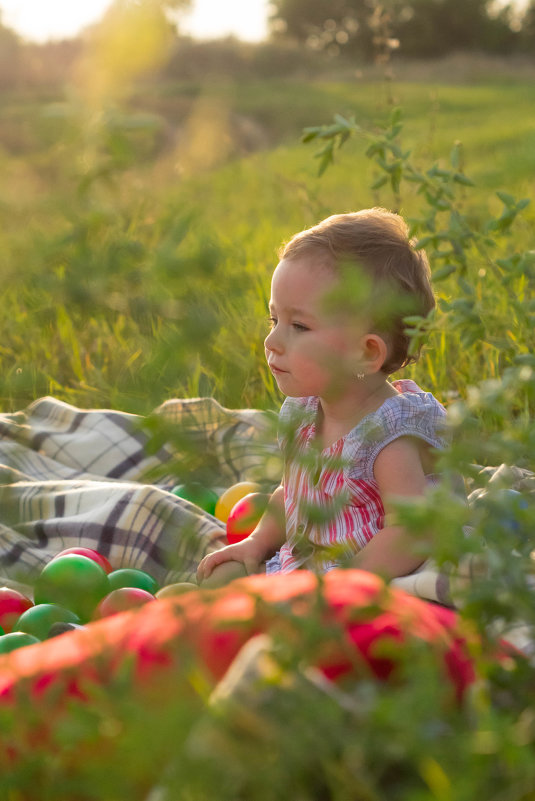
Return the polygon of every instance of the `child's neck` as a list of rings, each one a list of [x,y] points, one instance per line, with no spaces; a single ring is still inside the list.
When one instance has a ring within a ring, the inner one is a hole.
[[[361,379],[355,378],[353,383],[346,393],[332,398],[320,398],[320,405],[316,427],[316,434],[318,443],[323,449],[328,447],[353,429],[364,417],[376,411],[389,398],[399,394],[383,373],[376,373]]]

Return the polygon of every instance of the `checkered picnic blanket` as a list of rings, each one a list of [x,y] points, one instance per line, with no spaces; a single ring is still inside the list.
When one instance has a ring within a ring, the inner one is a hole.
[[[23,412],[0,415],[0,575],[4,583],[31,585],[33,578],[54,555],[66,548],[80,545],[97,549],[117,567],[126,566],[147,570],[162,584],[191,580],[201,556],[225,543],[224,526],[219,520],[169,491],[178,481],[187,479],[196,468],[209,485],[222,489],[241,480],[265,481],[266,490],[278,484],[281,470],[276,441],[276,415],[254,410],[228,410],[211,398],[169,400],[147,418],[112,410],[83,410],[47,396],[34,402]],[[455,572],[440,570],[430,559],[411,575],[393,580],[395,585],[413,595],[451,607],[460,587],[475,580],[486,567],[479,554],[467,554]],[[491,481],[506,478],[509,487],[535,490],[535,476],[527,471],[503,466],[485,469]]]
[[[148,418],[106,409],[84,410],[47,396],[34,402],[23,412],[0,415],[0,574],[6,583],[29,585],[45,564],[62,549],[77,546],[95,548],[117,567],[135,567],[151,573],[162,584],[191,579],[202,556],[225,542],[223,523],[168,490],[187,478],[192,466],[192,454],[210,466],[203,474],[221,489],[245,479],[260,479],[270,452],[274,458],[277,448],[273,437],[269,441],[270,418],[260,411],[225,409],[212,398],[167,401]],[[167,433],[171,440],[154,445]],[[189,458],[179,451],[182,444]]]

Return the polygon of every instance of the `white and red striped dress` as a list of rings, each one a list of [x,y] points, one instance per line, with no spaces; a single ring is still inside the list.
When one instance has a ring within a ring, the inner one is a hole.
[[[384,525],[384,508],[373,473],[375,459],[385,445],[402,436],[418,437],[439,450],[447,446],[444,425],[446,411],[431,393],[423,392],[411,379],[392,382],[399,394],[386,400],[378,410],[362,419],[349,433],[321,452],[316,445],[316,421],[319,404],[318,397],[287,398],[281,408],[279,441],[285,458],[284,486],[286,525],[286,542],[266,566],[266,573],[287,572],[303,566],[323,573],[338,566],[365,546]]]

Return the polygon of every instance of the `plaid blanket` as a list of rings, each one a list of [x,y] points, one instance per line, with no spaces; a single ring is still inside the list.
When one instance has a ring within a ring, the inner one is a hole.
[[[151,573],[161,584],[191,580],[201,556],[225,543],[225,527],[219,520],[169,491],[176,482],[198,468],[210,484],[221,489],[241,480],[261,480],[272,488],[278,484],[281,468],[275,434],[276,416],[256,410],[227,410],[211,398],[168,400],[148,418],[111,410],[83,410],[47,396],[34,402],[25,411],[0,416],[0,570],[5,584],[25,585],[27,592],[36,573],[57,553],[66,548],[80,545],[97,549],[117,567],[135,567]],[[411,594],[447,606],[455,606],[454,599],[460,588],[475,579],[485,568],[480,556],[467,554],[455,572],[440,571],[430,559],[411,575],[393,580],[393,584]],[[535,477],[529,471],[503,466],[487,469],[490,480],[503,480],[505,472],[512,488],[535,490]]]
[[[270,416],[258,411],[233,411],[223,408],[213,399],[169,400],[157,409],[150,419],[112,410],[83,410],[47,396],[34,402],[23,412],[0,415],[0,571],[5,584],[30,586],[34,577],[51,558],[66,547],[81,546],[98,549],[116,567],[135,567],[149,572],[162,584],[191,579],[203,554],[226,543],[224,524],[193,504],[170,493],[172,486],[187,477],[179,474],[192,466],[187,460],[181,464],[177,446],[165,441],[157,448],[154,441],[165,432],[180,432],[179,441],[187,442],[188,451],[206,456],[214,483],[221,489],[241,480],[259,477],[266,461],[266,448],[275,454],[277,445],[265,446]]]

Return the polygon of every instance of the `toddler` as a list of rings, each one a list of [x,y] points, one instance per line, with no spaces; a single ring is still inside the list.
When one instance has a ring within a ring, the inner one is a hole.
[[[257,527],[247,539],[206,556],[197,568],[200,583],[227,573],[280,572],[303,568],[324,572],[343,564],[379,573],[388,578],[411,573],[424,559],[415,552],[411,537],[397,524],[390,504],[398,498],[420,498],[433,478],[436,449],[445,448],[444,408],[430,393],[422,391],[412,380],[389,381],[389,376],[418,357],[410,352],[404,317],[410,314],[427,315],[435,304],[425,252],[413,249],[403,218],[379,207],[354,213],[335,215],[294,236],[282,250],[272,278],[270,308],[271,329],[265,341],[266,360],[280,390],[287,396],[281,408],[279,441],[284,453],[284,475]]]

